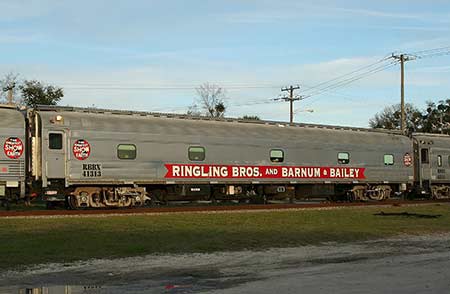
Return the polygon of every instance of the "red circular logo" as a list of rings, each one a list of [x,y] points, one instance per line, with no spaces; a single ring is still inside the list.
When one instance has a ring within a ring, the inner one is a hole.
[[[405,153],[404,158],[403,156],[404,165],[408,167],[412,165],[412,158],[410,154],[409,153]]]
[[[87,140],[82,139],[78,139],[80,140],[75,141],[73,145],[73,153],[76,159],[80,160],[84,160],[88,158],[90,155],[91,149],[90,145]]]
[[[24,146],[22,142],[19,138],[15,137],[10,137],[5,141],[4,146],[4,152],[7,157],[11,159],[16,159],[20,158],[23,153],[24,149]]]

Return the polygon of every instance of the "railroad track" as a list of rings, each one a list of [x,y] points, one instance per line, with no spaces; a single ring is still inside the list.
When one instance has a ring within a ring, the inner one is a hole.
[[[0,218],[5,217],[37,217],[68,216],[123,215],[154,214],[193,212],[221,212],[244,211],[260,211],[279,210],[312,209],[327,209],[351,207],[392,206],[415,205],[424,205],[444,203],[445,204],[450,204],[450,200],[417,200],[413,201],[393,200],[378,202],[339,203],[321,202],[309,203],[285,204],[265,204],[251,205],[247,204],[243,205],[211,205],[189,206],[164,206],[124,209],[81,210],[51,210],[5,211],[0,211]]]

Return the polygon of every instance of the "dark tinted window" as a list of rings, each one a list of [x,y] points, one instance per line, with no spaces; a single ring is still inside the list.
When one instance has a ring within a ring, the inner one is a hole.
[[[284,151],[280,149],[272,149],[270,152],[270,160],[273,162],[283,162],[284,160]]]
[[[62,149],[63,145],[62,138],[62,134],[58,133],[50,133],[49,136],[49,149],[55,149],[59,150]]]
[[[421,163],[429,163],[428,153],[428,149],[421,149]]]
[[[338,154],[338,163],[343,164],[348,164],[350,160],[350,158],[349,153],[345,152],[341,152],[339,153]]]
[[[201,161],[205,160],[205,148],[200,146],[196,146],[192,147],[189,147],[188,152],[188,156],[189,160],[194,161]]]
[[[135,159],[137,151],[136,150],[136,146],[132,144],[119,144],[117,148],[117,154],[119,159]]]

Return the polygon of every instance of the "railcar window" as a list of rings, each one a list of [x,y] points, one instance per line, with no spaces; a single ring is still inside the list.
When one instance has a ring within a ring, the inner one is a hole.
[[[443,156],[439,155],[437,157],[437,163],[438,167],[442,167],[442,157]]]
[[[58,133],[50,133],[49,136],[49,149],[57,150],[61,150],[63,146],[62,134]]]
[[[273,162],[283,162],[284,160],[284,151],[280,149],[272,149],[270,152],[270,160]]]
[[[119,144],[117,147],[117,155],[119,159],[134,159],[136,158],[137,150],[136,146],[132,144]]]
[[[189,147],[188,152],[188,156],[189,160],[194,161],[204,161],[205,159],[205,148],[200,146],[192,146],[194,147]]]
[[[385,154],[384,157],[384,164],[387,165],[394,165],[394,156],[391,154]]]
[[[341,152],[339,153],[338,154],[338,162],[341,164],[348,164],[350,160],[350,156],[349,153],[345,152]]]
[[[429,162],[428,153],[428,149],[424,149],[426,148],[422,149],[421,150],[421,163],[426,164],[430,163]]]

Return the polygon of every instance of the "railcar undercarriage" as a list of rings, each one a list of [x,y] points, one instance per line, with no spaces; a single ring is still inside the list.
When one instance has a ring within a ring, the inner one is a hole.
[[[345,196],[346,201],[380,201],[390,199],[395,189],[389,185],[356,185],[335,190],[333,185],[325,185],[320,189],[311,189],[312,185],[216,185],[191,185],[184,185],[133,187],[96,187],[92,186],[76,187],[67,197],[67,206],[72,209],[81,209],[90,208],[94,209],[143,207],[157,203],[162,204],[167,204],[172,201],[189,201],[204,200],[213,202],[233,200],[254,203],[265,203],[269,201],[288,201],[292,203],[296,200],[312,199],[319,197],[331,200],[340,195]],[[435,199],[446,199],[450,193],[450,186],[433,187],[433,194]]]
[[[450,197],[450,186],[448,185],[432,185],[431,188],[431,197],[434,199],[439,199],[437,200],[445,199],[449,199]]]
[[[144,206],[151,199],[147,196],[145,187],[77,187],[68,197],[68,205],[71,209],[90,208],[118,208],[137,207]]]
[[[372,186],[368,185],[355,185],[348,193],[349,200],[354,201],[366,201],[373,200],[378,201],[385,200],[390,198],[392,192],[392,188],[388,185],[376,185]]]

